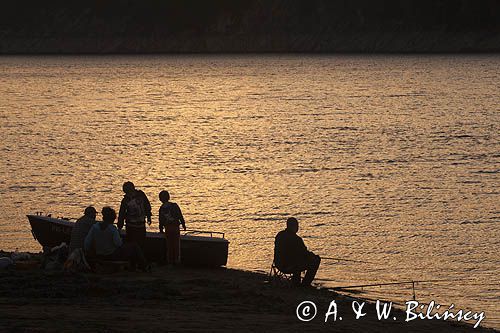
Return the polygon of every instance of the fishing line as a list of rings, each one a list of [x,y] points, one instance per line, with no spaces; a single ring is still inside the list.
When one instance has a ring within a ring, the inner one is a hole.
[[[325,257],[320,256],[321,260],[326,260],[343,261],[356,262],[360,263],[373,264],[379,264],[377,263],[376,263],[368,261],[354,260],[341,258]]]

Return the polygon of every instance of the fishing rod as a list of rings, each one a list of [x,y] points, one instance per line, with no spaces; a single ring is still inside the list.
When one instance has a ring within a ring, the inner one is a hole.
[[[362,263],[371,264],[375,264],[377,263],[366,261],[355,260],[339,258],[327,257],[321,257],[322,260],[327,260],[344,261],[355,262]]]
[[[413,299],[414,301],[416,297],[415,290],[415,284],[417,283],[446,282],[458,281],[455,279],[436,279],[434,280],[418,280],[414,281],[414,280],[409,281],[395,282],[383,283],[373,284],[357,285],[345,286],[329,288],[328,289],[332,290],[336,290],[338,291],[348,289],[353,289],[369,287],[377,287],[389,285],[395,285],[410,284],[412,285],[413,295]]]
[[[419,283],[440,282],[445,282],[458,281],[455,279],[443,279],[441,280],[416,280],[396,282],[382,283],[375,284],[357,285],[346,286],[330,288],[328,288],[334,290],[347,289],[351,289],[368,287],[372,287],[390,285],[411,284]]]

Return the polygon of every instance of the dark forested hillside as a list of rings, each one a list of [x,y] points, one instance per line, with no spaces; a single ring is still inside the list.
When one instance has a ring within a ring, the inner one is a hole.
[[[19,0],[0,3],[0,53],[149,53],[172,52],[465,52],[500,52],[500,1],[496,0],[249,0],[206,0],[202,1],[188,0],[97,0],[75,3],[68,1],[51,0],[39,1],[35,4],[30,1]]]

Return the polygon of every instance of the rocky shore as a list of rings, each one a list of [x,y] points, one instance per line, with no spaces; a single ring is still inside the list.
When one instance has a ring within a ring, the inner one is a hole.
[[[269,280],[266,274],[222,268],[218,269],[155,266],[152,273],[145,273],[121,271],[107,274],[86,273],[70,274],[59,271],[48,271],[40,269],[36,264],[41,259],[41,255],[31,254],[31,259],[23,264],[0,271],[0,331],[21,332],[47,332],[58,331],[99,332],[202,331],[234,332],[239,331],[288,331],[411,332],[467,332],[494,332],[494,330],[478,328],[474,329],[468,324],[436,320],[417,320],[405,322],[406,313],[400,310],[393,310],[391,314],[398,320],[377,320],[374,303],[367,302],[365,306],[367,315],[356,321],[351,307],[354,300],[360,303],[365,301],[319,287],[308,289],[294,288],[284,285],[277,285]],[[317,316],[309,322],[303,322],[298,319],[296,313],[297,306],[304,300],[313,301],[317,306]],[[325,317],[332,300],[336,302],[338,312],[337,321],[332,314],[325,324]],[[0,252],[0,257],[10,256],[9,252]]]

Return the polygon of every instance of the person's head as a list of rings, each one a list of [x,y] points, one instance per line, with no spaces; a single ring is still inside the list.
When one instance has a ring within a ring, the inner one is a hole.
[[[135,185],[130,181],[128,181],[124,183],[122,189],[123,187],[123,192],[126,194],[133,194],[135,191]]]
[[[116,218],[116,213],[114,209],[108,206],[105,207],[104,206],[101,212],[102,216],[102,218],[104,223],[112,224]]]
[[[298,221],[295,217],[291,217],[287,219],[287,230],[293,232],[293,233],[297,233],[299,229],[299,226]]]
[[[165,203],[169,201],[170,199],[170,195],[168,191],[164,190],[162,190],[159,194],[159,198],[162,203]]]
[[[92,206],[87,206],[84,211],[84,215],[92,219],[95,219],[97,214],[97,213],[96,209]]]

